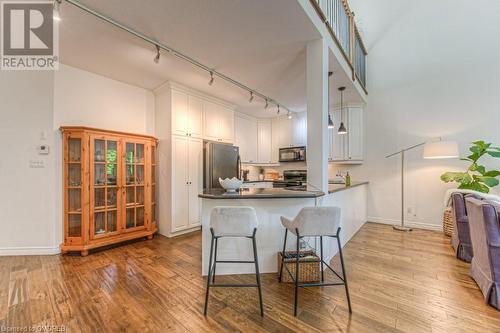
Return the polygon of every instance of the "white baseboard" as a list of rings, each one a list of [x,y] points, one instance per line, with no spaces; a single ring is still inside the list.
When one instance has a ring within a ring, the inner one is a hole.
[[[60,253],[60,247],[13,247],[11,248],[0,248],[0,256],[14,256],[35,255],[54,255]]]
[[[405,221],[405,226],[422,229],[432,230],[439,231],[443,231],[443,229],[442,225],[439,225],[430,223],[426,223],[409,221]],[[391,225],[400,225],[401,221],[399,220],[382,218],[380,217],[368,217],[368,222],[372,222]]]
[[[189,233],[201,230],[201,226],[197,226],[197,227],[187,229],[178,231],[177,232],[173,232],[166,234],[161,234],[169,238],[171,238]]]

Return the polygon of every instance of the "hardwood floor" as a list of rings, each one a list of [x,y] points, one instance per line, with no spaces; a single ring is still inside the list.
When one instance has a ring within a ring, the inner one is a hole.
[[[447,237],[437,232],[418,230],[408,233],[394,232],[390,226],[367,223],[348,244],[344,250],[353,311],[349,318],[343,286],[300,289],[298,318],[293,317],[293,287],[289,284],[278,284],[276,274],[262,274],[265,318],[259,316],[257,290],[244,288],[214,288],[211,293],[208,318],[202,316],[205,283],[200,273],[201,255],[201,234],[197,233],[173,239],[158,236],[153,240],[133,243],[91,254],[87,257],[71,256],[42,256],[0,257],[0,328],[39,325],[65,325],[66,332],[154,331],[191,332],[260,332],[447,332],[500,332],[500,312],[484,304],[482,296],[474,281],[468,275],[469,265],[455,258]],[[229,276],[217,278],[222,282],[230,281],[247,282],[252,281],[253,276]],[[335,267],[339,267],[338,256],[333,261]]]

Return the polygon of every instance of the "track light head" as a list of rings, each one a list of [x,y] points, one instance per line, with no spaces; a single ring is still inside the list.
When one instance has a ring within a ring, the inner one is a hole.
[[[157,45],[155,45],[156,49],[156,53],[157,51],[155,58],[154,57],[154,61],[157,65],[159,63],[161,54],[160,53],[160,47]]]
[[[330,114],[328,114],[328,127],[329,129],[333,129],[334,128],[334,124]]]
[[[250,91],[250,94],[249,103],[252,103],[254,98],[253,91]]]
[[[287,118],[290,119],[292,119],[292,115],[290,111],[288,110],[287,114]]]
[[[210,71],[210,77],[211,77],[208,83],[211,87],[212,86],[214,81],[214,76],[212,71]]]
[[[59,14],[60,9],[60,5],[62,0],[54,0],[53,3],[53,20],[56,21],[61,21],[60,12]]]
[[[280,106],[281,105],[277,104],[277,113],[279,116],[280,112]]]
[[[265,100],[265,104],[264,109],[267,109],[269,105],[269,102],[267,98]]]

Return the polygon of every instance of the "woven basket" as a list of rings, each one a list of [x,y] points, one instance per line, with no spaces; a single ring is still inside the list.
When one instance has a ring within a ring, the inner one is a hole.
[[[452,208],[450,207],[449,207],[444,211],[443,220],[443,231],[445,235],[451,237],[453,232],[454,225],[453,220]]]
[[[299,251],[300,255],[307,258],[299,258],[299,282],[316,282],[320,280],[320,267],[319,258],[314,251]],[[282,276],[282,282],[288,283],[292,283],[293,281],[290,275],[285,267],[286,266],[295,279],[296,259],[296,251],[286,251],[285,254],[285,258]],[[278,252],[278,273],[281,265],[282,252]]]

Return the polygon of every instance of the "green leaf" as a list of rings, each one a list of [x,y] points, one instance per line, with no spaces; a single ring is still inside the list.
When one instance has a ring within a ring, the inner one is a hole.
[[[468,158],[472,161],[474,162],[478,160],[481,156],[479,153],[476,153],[472,154],[466,157]]]
[[[493,177],[481,176],[474,176],[474,177],[476,180],[485,184],[489,187],[493,187],[498,185],[500,182],[499,180]]]
[[[486,172],[481,175],[485,176],[490,177],[495,177],[500,176],[500,171],[496,170],[492,170],[487,172]]]
[[[489,189],[487,186],[477,182],[473,182],[469,184],[462,184],[458,186],[458,189],[468,189],[473,190],[484,193],[489,193]]]
[[[500,157],[500,151],[487,151],[486,153],[491,156],[494,157],[498,157],[496,158]]]
[[[484,174],[486,171],[485,167],[480,165],[477,165],[477,170],[480,174],[484,175]]]
[[[479,146],[481,146],[485,145],[485,142],[483,140],[480,140],[472,142],[472,144]]]
[[[463,184],[467,184],[472,182],[473,180],[471,176],[466,172],[447,172],[442,175],[441,176],[441,180],[447,183],[450,182],[458,182]]]
[[[468,161],[473,162],[473,160],[469,158],[460,158],[460,160],[464,161]]]

